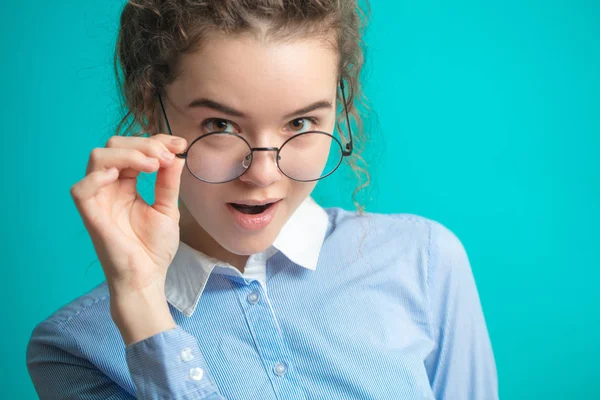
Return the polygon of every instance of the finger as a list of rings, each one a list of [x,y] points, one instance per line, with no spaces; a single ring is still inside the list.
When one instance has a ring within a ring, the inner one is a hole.
[[[125,148],[132,148],[140,151],[148,156],[160,159],[165,152],[176,154],[183,152],[187,144],[184,138],[163,134],[155,134],[148,138],[144,137],[128,136],[122,136],[116,135],[111,137],[106,143],[106,147]]]
[[[175,155],[184,152],[187,146],[186,140],[179,137],[163,134],[155,134],[151,137],[123,136],[115,135],[110,138],[106,144],[107,148],[122,148],[135,149],[141,152],[147,156],[156,158],[161,167],[167,167],[173,162]],[[121,178],[137,178],[139,171],[127,169],[121,173]],[[145,172],[152,172],[159,168],[156,167],[150,171],[143,170]]]
[[[176,158],[170,166],[159,169],[156,177],[155,190],[155,201],[152,207],[163,214],[168,215],[177,221],[179,215],[178,202],[182,170],[186,159]]]
[[[119,172],[117,168],[110,168],[108,169],[95,171],[91,173],[71,187],[70,192],[73,199],[81,215],[90,215],[90,211],[88,205],[91,199],[95,198],[99,191],[103,188],[117,180],[119,176]]]
[[[159,162],[156,158],[147,156],[141,152],[135,149],[125,148],[96,148],[91,151],[86,174],[93,172],[116,167],[119,171],[128,169],[132,170],[127,176],[121,175],[123,177],[131,177],[132,172],[136,177],[139,172],[153,172],[157,170],[159,166]]]

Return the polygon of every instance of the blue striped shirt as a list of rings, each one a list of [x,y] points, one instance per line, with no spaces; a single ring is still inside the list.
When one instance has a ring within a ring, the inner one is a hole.
[[[299,207],[297,213],[309,213],[300,218],[295,213],[280,234],[284,237],[263,253],[251,257],[244,274],[181,243],[167,277],[166,295],[177,327],[125,347],[118,330],[110,317],[108,289],[105,282],[63,307],[35,327],[27,348],[27,367],[41,399],[257,399],[261,400],[316,399],[498,399],[496,365],[479,297],[464,246],[450,230],[435,221],[410,214],[367,214],[363,216],[337,208]]]

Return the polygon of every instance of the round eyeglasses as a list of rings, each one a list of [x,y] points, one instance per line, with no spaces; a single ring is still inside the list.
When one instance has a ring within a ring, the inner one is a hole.
[[[301,132],[289,138],[279,147],[263,147],[253,148],[244,137],[232,132],[221,131],[204,134],[193,141],[184,152],[176,155],[186,160],[186,167],[193,176],[206,183],[219,184],[232,181],[243,175],[250,167],[254,158],[254,153],[258,151],[275,152],[275,162],[282,174],[293,180],[303,182],[310,182],[322,179],[332,174],[340,165],[344,157],[352,154],[353,145],[348,114],[346,104],[343,81],[339,81],[348,125],[350,141],[344,148],[339,140],[329,133],[318,131]],[[172,134],[162,100],[159,93],[159,100],[169,133]]]

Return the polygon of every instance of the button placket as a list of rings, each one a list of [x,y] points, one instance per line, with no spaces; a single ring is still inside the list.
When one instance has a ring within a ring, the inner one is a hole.
[[[293,371],[288,350],[274,312],[269,300],[267,293],[262,291],[263,287],[259,281],[254,281],[247,285],[239,287],[239,300],[249,325],[254,328],[250,333],[255,341],[257,349],[272,383],[277,386],[278,390],[295,392],[299,395],[298,399],[306,399],[295,385],[292,377]]]

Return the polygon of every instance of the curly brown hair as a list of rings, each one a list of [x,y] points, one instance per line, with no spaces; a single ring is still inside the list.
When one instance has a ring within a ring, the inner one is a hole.
[[[356,125],[353,130],[355,142],[354,151],[349,163],[359,182],[352,196],[355,205],[360,214],[365,208],[356,199],[357,193],[369,185],[370,177],[361,156],[366,138],[363,121],[358,111],[357,103],[365,110],[369,109],[360,81],[360,75],[364,63],[363,42],[362,38],[369,12],[368,0],[362,1],[362,7],[357,0],[129,0],[121,14],[120,25],[114,59],[115,74],[124,113],[116,129],[118,135],[143,136],[148,132],[158,131],[160,116],[156,96],[167,85],[176,79],[180,55],[198,50],[208,33],[217,32],[228,34],[236,34],[254,30],[256,20],[267,22],[269,28],[266,34],[281,40],[297,37],[309,37],[335,33],[336,49],[339,53],[339,77],[346,82],[346,102],[348,110]],[[341,135],[345,119],[342,112],[338,112],[336,126]],[[338,92],[338,104],[342,104],[341,94]]]

